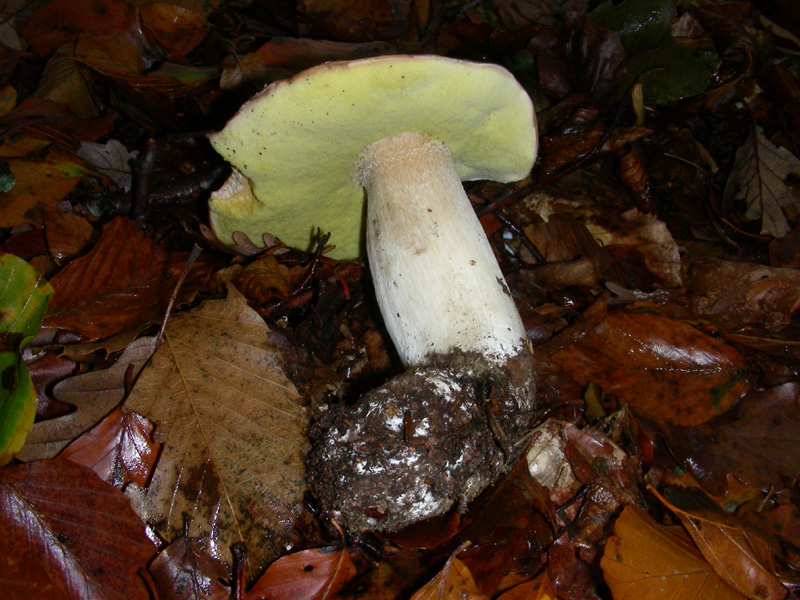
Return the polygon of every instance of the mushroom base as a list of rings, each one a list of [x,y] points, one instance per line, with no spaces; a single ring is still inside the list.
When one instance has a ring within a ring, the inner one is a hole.
[[[531,421],[535,407],[535,386],[531,354],[525,351],[499,367],[477,354],[458,352],[432,356],[428,364],[399,375],[380,387],[367,393],[353,406],[328,407],[320,411],[311,431],[312,448],[307,461],[310,484],[322,507],[336,522],[352,530],[396,531],[410,524],[442,514],[454,507],[461,510],[516,462],[525,446],[518,443]]]

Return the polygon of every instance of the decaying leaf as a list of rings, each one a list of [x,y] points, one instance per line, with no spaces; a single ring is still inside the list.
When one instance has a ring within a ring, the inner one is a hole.
[[[183,513],[191,517],[190,536],[204,539],[211,556],[227,561],[230,546],[237,541],[246,542],[252,577],[258,574],[266,563],[280,554],[291,539],[294,510],[305,489],[303,458],[307,449],[306,429],[307,418],[298,393],[283,373],[279,355],[267,339],[267,325],[232,287],[226,300],[207,301],[197,309],[174,315],[166,327],[163,343],[141,374],[123,409],[136,412],[156,423],[156,441],[165,445],[147,488],[132,484],[126,489],[136,511],[168,540],[183,532]]]
[[[181,536],[163,549],[148,568],[159,594],[159,600],[229,600],[231,591],[221,582],[230,578],[229,572],[220,561],[213,559],[194,539]]]
[[[138,572],[152,558],[155,548],[146,536],[144,525],[131,509],[125,497],[117,490],[102,481],[88,468],[66,461],[56,459],[0,469],[0,524],[4,533],[0,538],[0,582],[4,598],[11,600],[29,600],[35,598],[62,600],[106,598],[110,600],[147,600],[149,596],[145,585]]]
[[[587,385],[593,381],[599,383],[605,392],[628,404],[637,412],[654,420],[686,426],[698,425],[726,411],[747,388],[744,376],[745,361],[737,351],[689,326],[648,312],[617,311],[610,314],[582,339],[553,354],[551,360],[580,384]]]
[[[346,549],[326,548],[318,548],[299,552],[282,557],[273,563],[248,592],[245,600],[325,600],[332,597],[349,581],[354,577],[357,571]]]
[[[111,368],[81,374],[62,381],[55,386],[53,393],[56,399],[76,407],[76,411],[60,417],[34,423],[18,456],[19,460],[30,461],[53,457],[57,454],[74,439],[90,429],[122,402],[126,392],[126,386],[130,384],[154,351],[156,337],[143,337],[131,342]]]
[[[689,600],[743,600],[745,596],[728,586],[714,571],[694,546],[687,540],[659,525],[640,508],[628,505],[614,524],[614,535],[607,542],[600,564],[607,583],[615,600],[637,600],[641,598],[653,598],[668,597]]]
[[[796,214],[800,207],[800,202],[790,187],[786,183],[786,178],[791,174],[800,175],[800,160],[786,148],[774,145],[759,126],[736,152],[735,163],[725,186],[724,197],[729,204],[740,201],[747,205],[743,217],[751,221],[761,220],[761,233],[780,238],[787,234],[791,228],[785,211],[790,210]]]
[[[141,486],[146,484],[151,469],[157,457],[159,446],[152,441],[153,424],[135,413],[124,413],[118,408],[92,429],[81,436],[64,449],[60,457],[91,468],[101,479],[114,486],[121,489],[128,483],[133,482]]]

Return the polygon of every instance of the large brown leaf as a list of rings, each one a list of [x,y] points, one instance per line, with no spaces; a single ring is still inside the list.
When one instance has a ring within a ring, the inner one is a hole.
[[[246,542],[252,577],[258,574],[266,562],[277,557],[291,541],[294,511],[305,489],[304,457],[307,447],[306,431],[307,418],[298,393],[283,373],[278,353],[267,339],[268,327],[237,291],[231,289],[227,300],[209,301],[197,309],[174,315],[165,329],[164,341],[138,379],[123,409],[136,412],[156,423],[155,440],[165,444],[148,487],[129,486],[127,491],[136,511],[168,540],[183,532],[183,513],[191,517],[190,536],[204,539],[211,555],[227,561],[230,546],[237,541]]]
[[[106,337],[128,328],[140,328],[153,321],[161,321],[168,301],[186,261],[186,254],[168,252],[139,230],[131,220],[119,217],[104,226],[101,238],[88,254],[71,262],[50,281],[57,292],[44,321],[47,326],[74,330],[89,338]],[[202,273],[204,267],[197,261],[181,289],[180,299],[190,297],[197,288],[197,279],[193,276]]]
[[[131,509],[125,497],[117,490],[103,482],[89,468],[58,459],[0,469],[0,525],[3,531],[0,541],[0,583],[5,600],[29,600],[39,598],[51,600],[107,599],[130,600],[149,598],[147,590],[138,573],[152,557],[156,549],[146,536],[144,525]]]
[[[273,563],[247,594],[247,600],[325,600],[333,596],[356,575],[357,570],[346,549],[326,548],[316,548],[295,553],[282,557]]]
[[[608,539],[600,565],[614,600],[637,600],[643,598],[679,598],[683,600],[744,600],[744,596],[726,584],[714,571],[690,542],[660,526],[641,509],[634,506],[626,506],[614,526],[614,535]]]
[[[636,412],[654,420],[685,426],[698,425],[726,411],[747,387],[744,377],[745,361],[737,351],[689,326],[648,312],[618,311],[610,314],[580,340],[553,354],[550,360],[583,386],[596,381],[606,392],[631,406]]]

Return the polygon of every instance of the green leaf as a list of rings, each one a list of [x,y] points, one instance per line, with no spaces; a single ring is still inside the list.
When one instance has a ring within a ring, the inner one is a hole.
[[[2,254],[0,258],[0,465],[7,464],[23,444],[28,431],[34,420],[36,405],[36,392],[21,355],[22,350],[39,331],[48,300],[54,289],[25,261],[11,254]]]
[[[674,0],[627,0],[617,4],[609,0],[599,6],[587,16],[597,25],[615,32],[628,55],[632,55],[649,50],[655,46],[669,41],[671,22],[675,12],[674,5]]]
[[[628,78],[627,87],[632,87],[636,82],[642,81],[645,103],[664,104],[703,93],[719,63],[718,56],[712,52],[697,52],[690,47],[675,42],[671,36],[671,23],[675,13],[675,0],[627,0],[617,5],[610,0],[595,8],[588,16],[595,24],[613,31],[619,38],[627,55]]]

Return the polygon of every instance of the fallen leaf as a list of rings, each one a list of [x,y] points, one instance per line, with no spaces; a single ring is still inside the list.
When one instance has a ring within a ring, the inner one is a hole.
[[[500,595],[497,600],[556,600],[556,595],[548,574],[546,570],[534,579],[516,586]]]
[[[278,353],[267,339],[268,326],[232,287],[226,300],[207,301],[198,308],[174,315],[167,324],[163,343],[141,374],[123,409],[136,412],[156,423],[156,441],[165,444],[148,487],[128,485],[127,492],[136,511],[168,540],[183,532],[183,513],[191,517],[190,536],[203,539],[213,557],[228,561],[230,546],[237,541],[246,542],[252,577],[259,574],[264,564],[280,555],[291,539],[295,506],[301,501],[305,488],[304,458],[308,443],[306,437],[307,417],[298,394],[283,372]]]
[[[410,600],[488,600],[487,596],[483,595],[476,586],[469,569],[457,558],[451,556],[438,574],[412,596]]]
[[[656,492],[657,496],[662,503],[676,514],[692,538],[700,552],[716,572],[726,583],[752,600],[781,600],[789,593],[776,576],[774,563],[772,559],[773,553],[779,554],[774,548],[770,548],[770,542],[740,520],[720,510],[698,508],[686,509],[675,506]]]
[[[48,61],[36,91],[36,96],[66,105],[77,117],[89,119],[98,117],[102,114],[102,110],[98,103],[92,88],[91,74],[88,69],[77,62],[74,56],[74,47],[69,44],[60,47]]]
[[[761,233],[780,238],[786,235],[791,229],[786,213],[795,214],[800,210],[800,202],[792,190],[786,183],[786,178],[791,174],[800,175],[800,160],[786,148],[774,145],[766,136],[761,128],[757,125],[744,144],[737,150],[733,167],[724,188],[724,200],[730,207],[736,202],[742,202],[747,206],[743,216],[748,221],[761,221]]]
[[[123,191],[130,191],[132,183],[132,176],[130,160],[136,157],[137,153],[132,153],[118,140],[112,139],[103,144],[92,142],[82,142],[76,154],[90,164],[98,171],[107,176]]]
[[[167,51],[171,60],[185,60],[184,56],[200,44],[208,31],[205,19],[203,15],[187,7],[165,2],[156,2],[140,5],[139,10],[142,25],[154,40]]]
[[[581,385],[597,382],[605,392],[629,405],[638,413],[651,419],[683,426],[696,426],[726,411],[747,388],[744,371],[746,364],[742,356],[730,346],[716,340],[685,324],[646,312],[625,311],[612,312],[581,339],[552,355],[550,360]]]
[[[89,253],[71,262],[51,280],[56,293],[46,319],[47,326],[74,330],[89,338],[106,337],[128,328],[141,328],[152,322],[161,322],[167,303],[186,261],[186,253],[169,253],[147,236],[129,219],[118,217],[104,226],[101,238]],[[206,270],[201,259],[194,263],[179,293],[178,302],[193,295]]]
[[[24,158],[9,160],[9,166],[16,179],[14,187],[8,192],[0,195],[0,227],[12,227],[28,221],[28,213],[39,205],[54,206],[63,200],[80,180],[85,171],[83,165],[76,161],[73,156],[58,150],[52,150],[41,161]]]
[[[614,525],[614,535],[608,539],[600,564],[607,584],[611,590],[614,600],[637,600],[641,598],[653,598],[668,597],[689,600],[738,600],[746,598],[725,583],[715,572],[691,543],[669,530],[660,526],[641,509],[635,506],[626,506]]]
[[[687,470],[712,494],[721,495],[726,489],[726,474],[731,473],[746,483],[764,490],[781,485],[781,475],[800,479],[800,447],[797,443],[797,433],[800,429],[800,383],[791,382],[759,392],[751,392],[738,405],[736,419],[716,426],[711,424],[693,429],[666,429],[670,447]]]
[[[83,253],[95,236],[96,231],[86,219],[71,212],[66,213],[56,208],[42,209],[43,227],[47,248],[54,261],[58,264],[63,264]]]
[[[201,547],[197,540],[181,536],[164,548],[153,561],[149,569],[159,595],[159,600],[228,600],[231,596],[230,590],[221,582],[229,579],[230,574],[221,562],[213,558]]]
[[[37,393],[21,354],[23,349],[33,338],[39,330],[52,288],[36,270],[23,260],[11,254],[0,254],[0,374],[0,451],[0,465],[6,465],[21,448],[35,417]]]
[[[148,477],[158,455],[159,445],[152,441],[153,424],[135,413],[124,413],[118,408],[92,429],[79,437],[61,452],[60,457],[91,468],[102,479],[120,490],[131,481],[141,486],[146,485]]]
[[[355,576],[357,571],[346,549],[328,548],[316,548],[295,553],[281,557],[271,565],[247,593],[245,600],[323,600],[332,597]]]
[[[125,497],[117,490],[103,482],[88,468],[66,461],[56,459],[0,469],[0,524],[4,533],[0,538],[0,582],[4,597],[10,600],[29,600],[33,598],[64,600],[106,598],[110,600],[147,600],[149,596],[146,586],[138,573],[154,555],[155,548],[145,534],[145,526],[131,509]]]
[[[127,391],[126,385],[135,378],[139,371],[154,352],[156,337],[142,337],[130,343],[114,364],[108,369],[83,373],[59,382],[54,388],[53,395],[58,400],[75,406],[75,411],[60,417],[34,423],[17,458],[24,461],[37,460],[54,457],[74,439],[90,429],[122,402]]]

